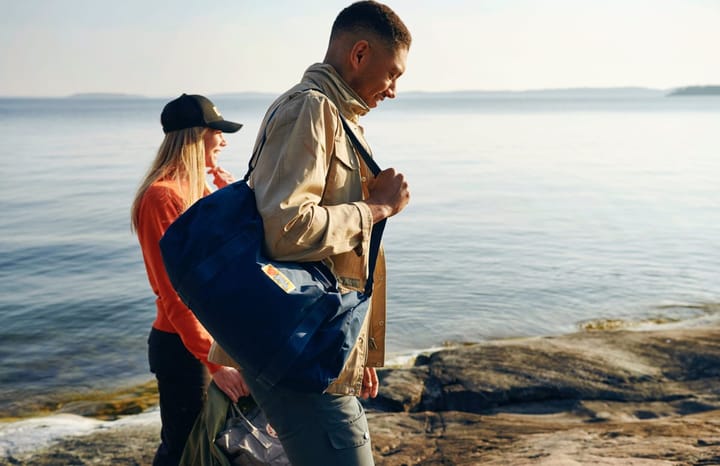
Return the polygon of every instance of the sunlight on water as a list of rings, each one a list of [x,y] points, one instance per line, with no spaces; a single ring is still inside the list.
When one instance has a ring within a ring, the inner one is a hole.
[[[385,103],[362,121],[379,164],[404,171],[411,185],[412,201],[404,213],[390,220],[384,239],[388,257],[388,346],[391,354],[437,346],[446,341],[471,341],[508,336],[558,334],[589,326],[603,328],[635,322],[686,320],[717,313],[720,248],[719,128],[720,101],[644,99],[619,101],[424,100],[417,98]],[[0,200],[0,309],[5,317],[0,333],[0,409],[22,393],[30,397],[65,389],[95,388],[149,376],[146,361],[146,340],[155,310],[136,240],[129,231],[129,208],[134,192],[161,139],[159,113],[164,103],[153,99],[110,102],[0,100],[0,168],[5,177]],[[221,164],[241,177],[268,100],[218,100],[225,117],[246,123],[242,131],[229,136]]]

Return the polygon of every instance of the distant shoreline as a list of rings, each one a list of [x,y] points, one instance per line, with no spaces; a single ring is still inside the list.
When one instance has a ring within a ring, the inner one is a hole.
[[[676,89],[672,93],[668,94],[668,97],[683,96],[720,96],[720,86],[716,86],[693,86]]]
[[[76,93],[62,98],[71,99],[101,100],[109,100],[132,99],[146,99],[147,97],[137,94],[113,93]]]
[[[620,97],[641,96],[656,97],[691,95],[720,95],[720,85],[707,85],[703,86],[692,86],[662,89],[632,86],[616,87],[584,87],[511,90],[474,90],[430,91],[415,90],[402,92],[401,96],[424,97],[507,97],[511,96],[522,97],[538,96],[553,97],[563,96],[568,97]],[[169,99],[173,96],[150,96],[117,92],[89,92],[87,93],[78,93],[62,96],[10,96],[0,95],[0,99],[62,99],[85,100],[108,100]],[[240,92],[221,92],[207,94],[212,98],[222,99],[227,98],[247,98],[264,99],[273,98],[281,93],[249,91]]]

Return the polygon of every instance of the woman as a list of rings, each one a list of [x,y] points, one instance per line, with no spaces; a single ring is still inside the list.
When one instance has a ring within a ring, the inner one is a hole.
[[[152,465],[177,465],[194,422],[201,409],[209,373],[218,387],[234,402],[250,393],[238,369],[211,363],[206,359],[213,339],[176,294],[165,271],[158,242],[170,224],[193,203],[211,191],[206,181],[205,169],[214,176],[214,184],[219,188],[233,181],[232,175],[217,165],[217,155],[227,145],[222,132],[234,133],[243,126],[224,119],[210,100],[202,96],[184,94],[166,105],[160,117],[165,137],[149,170],[136,194],[131,211],[132,228],[138,235],[151,288],[156,295],[157,314],[148,339],[150,368],[157,378],[162,422],[161,441]]]

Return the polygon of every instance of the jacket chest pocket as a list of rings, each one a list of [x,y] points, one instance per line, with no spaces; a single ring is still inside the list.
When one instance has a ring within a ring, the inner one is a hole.
[[[333,156],[331,158],[327,176],[327,184],[323,198],[323,203],[330,205],[356,201],[362,199],[362,189],[359,163],[356,155],[346,142],[345,138],[336,139]]]

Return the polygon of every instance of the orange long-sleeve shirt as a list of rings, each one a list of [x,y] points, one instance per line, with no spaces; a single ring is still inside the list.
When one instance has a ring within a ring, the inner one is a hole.
[[[157,330],[178,334],[186,348],[207,367],[211,374],[217,371],[221,366],[209,362],[207,358],[213,339],[178,296],[172,286],[165,270],[158,242],[168,227],[183,211],[182,197],[177,182],[173,180],[161,180],[154,183],[148,188],[142,198],[138,215],[137,232],[142,251],[150,286],[157,297],[156,301],[157,313],[153,326]]]

